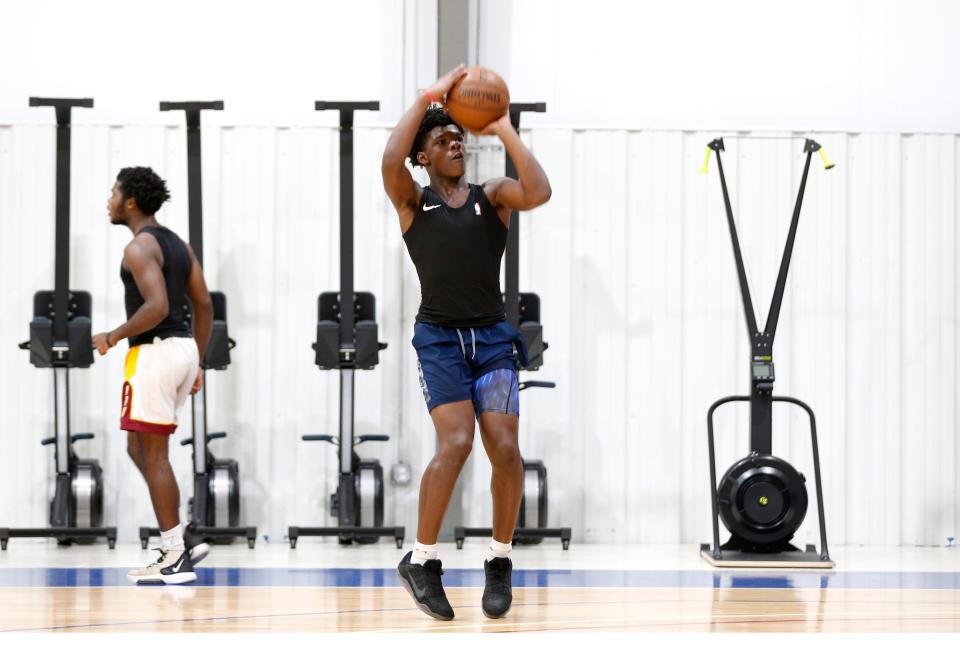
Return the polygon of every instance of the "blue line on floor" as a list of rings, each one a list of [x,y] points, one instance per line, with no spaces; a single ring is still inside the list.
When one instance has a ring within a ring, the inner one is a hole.
[[[513,582],[515,587],[545,588],[550,587],[683,588],[779,588],[938,589],[960,590],[960,572],[835,572],[813,571],[760,572],[734,571],[689,571],[524,569],[514,571]],[[389,587],[398,585],[395,569],[319,568],[228,568],[198,567],[198,579],[193,586],[224,587]],[[125,568],[0,568],[0,587],[93,587],[130,586]],[[443,583],[448,587],[483,587],[484,573],[478,569],[450,569],[444,571]]]

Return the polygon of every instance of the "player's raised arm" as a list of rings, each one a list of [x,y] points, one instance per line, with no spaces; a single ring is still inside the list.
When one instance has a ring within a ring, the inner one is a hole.
[[[425,93],[418,97],[396,125],[386,145],[383,156],[381,170],[385,191],[398,212],[402,228],[409,226],[420,198],[421,190],[406,165],[406,159],[413,145],[419,125],[431,103],[435,101],[440,102],[452,85],[466,73],[466,67],[461,64],[435,82]]]
[[[553,193],[547,175],[535,157],[523,143],[510,121],[509,115],[506,114],[479,132],[484,135],[497,135],[503,143],[507,154],[513,161],[518,173],[518,181],[507,177],[492,179],[483,185],[489,200],[502,212],[531,210],[546,203]]]

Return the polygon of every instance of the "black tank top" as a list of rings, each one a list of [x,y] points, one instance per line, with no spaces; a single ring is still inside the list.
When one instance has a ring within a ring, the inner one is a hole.
[[[505,319],[500,283],[500,265],[507,239],[507,230],[481,186],[470,184],[467,200],[461,208],[451,208],[429,186],[425,188],[411,227],[403,235],[409,253],[418,273],[421,289],[421,304],[415,320],[448,327],[465,328],[491,325]]]
[[[166,289],[169,310],[167,315],[159,324],[149,331],[128,338],[130,346],[151,343],[156,336],[162,339],[172,337],[188,337],[192,336],[190,323],[187,318],[189,310],[186,294],[187,281],[192,270],[192,260],[186,245],[174,232],[163,226],[151,226],[141,229],[155,236],[163,255],[162,272]],[[131,272],[121,265],[121,276],[125,289],[125,307],[128,321],[145,302],[137,286]]]

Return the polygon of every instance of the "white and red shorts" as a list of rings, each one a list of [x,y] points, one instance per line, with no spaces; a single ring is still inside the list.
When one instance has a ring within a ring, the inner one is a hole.
[[[177,429],[177,413],[184,404],[196,379],[199,366],[198,350],[194,338],[171,337],[165,339],[155,338],[153,343],[134,346],[128,352],[125,365],[120,426],[122,430],[170,435]]]

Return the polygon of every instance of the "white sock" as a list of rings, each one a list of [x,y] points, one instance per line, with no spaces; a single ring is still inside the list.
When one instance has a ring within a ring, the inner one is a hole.
[[[411,563],[415,564],[422,565],[429,560],[434,560],[438,558],[438,547],[436,543],[427,545],[423,544],[416,540],[412,552]]]
[[[488,562],[495,558],[508,558],[512,550],[512,543],[502,543],[495,540],[491,539],[486,558]]]
[[[183,532],[183,528],[182,524],[178,524],[173,528],[167,531],[162,531],[161,534],[162,548],[167,551],[174,550],[184,550]]]

